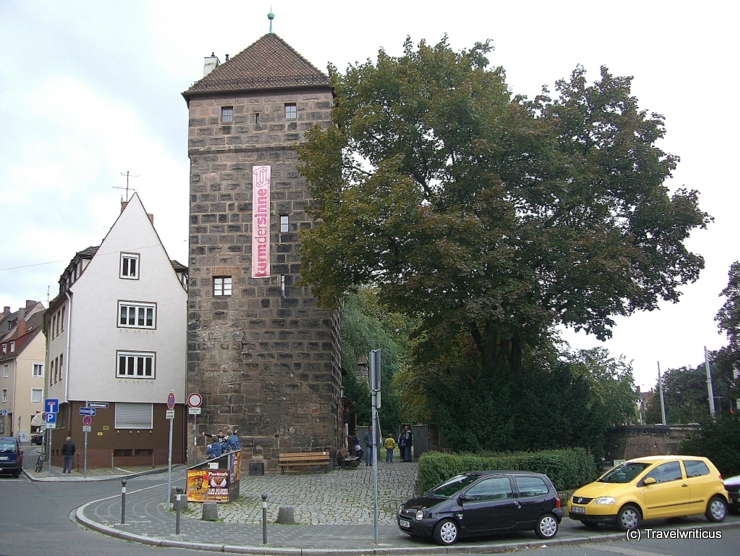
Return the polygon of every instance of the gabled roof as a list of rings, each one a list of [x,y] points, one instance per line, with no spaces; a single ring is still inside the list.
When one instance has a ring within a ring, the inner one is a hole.
[[[250,46],[212,71],[202,79],[191,86],[183,95],[188,102],[191,97],[206,94],[271,89],[329,87],[329,78],[309,62],[276,34],[271,33],[263,36]]]

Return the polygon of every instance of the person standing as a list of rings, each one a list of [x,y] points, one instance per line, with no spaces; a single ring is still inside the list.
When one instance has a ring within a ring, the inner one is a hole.
[[[412,462],[412,454],[411,449],[413,442],[412,434],[409,426],[405,425],[399,437],[398,445],[399,445],[401,453],[402,461],[408,462]]]
[[[62,447],[61,451],[63,456],[63,473],[71,473],[73,459],[76,449],[75,444],[71,441],[71,437],[67,436],[65,442]]]
[[[386,439],[384,444],[386,451],[386,463],[393,463],[393,452],[396,444],[393,438],[391,432]]]
[[[373,464],[373,447],[374,443],[373,434],[373,429],[371,424],[368,428],[363,437],[363,441],[365,444],[367,453],[366,454],[366,466],[370,465],[371,467]]]

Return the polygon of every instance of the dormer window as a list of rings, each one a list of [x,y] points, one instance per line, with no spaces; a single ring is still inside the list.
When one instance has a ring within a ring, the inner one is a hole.
[[[127,279],[138,279],[139,275],[139,254],[121,253],[120,278]]]
[[[12,354],[15,350],[15,341],[11,341],[10,344],[10,351]]]

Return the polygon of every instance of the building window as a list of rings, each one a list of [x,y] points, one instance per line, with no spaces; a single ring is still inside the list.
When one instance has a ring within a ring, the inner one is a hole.
[[[221,110],[221,119],[222,123],[232,123],[233,121],[233,107],[229,106],[230,107],[222,107]]]
[[[119,326],[130,328],[147,328],[152,329],[156,327],[156,306],[153,304],[138,304],[123,302],[119,302]]]
[[[115,403],[115,429],[153,429],[153,404],[139,403]]]
[[[259,113],[255,113],[255,125],[259,125],[260,121],[260,115]]]
[[[5,344],[2,344],[2,353],[5,354],[7,353],[7,344],[3,343]]]
[[[61,322],[60,327],[62,332],[64,332],[64,319],[66,308],[67,307],[62,307],[61,311],[61,315],[60,318]]]
[[[127,279],[138,279],[139,273],[139,255],[136,254],[122,253],[121,256],[120,277]]]
[[[284,297],[285,297],[286,289],[286,279],[285,275],[281,275],[280,277],[281,283],[281,296]]]
[[[2,403],[7,403],[7,394],[8,390],[7,389],[3,389],[2,392]]]
[[[230,296],[232,292],[232,277],[214,277],[213,282],[213,296]]]
[[[154,353],[118,352],[117,354],[118,358],[117,375],[118,378],[136,378],[149,379],[154,378],[154,371],[155,357]]]
[[[289,231],[289,219],[288,215],[280,215],[280,233],[284,233]]]
[[[59,380],[61,381],[63,377],[62,375],[63,373],[63,364],[64,354],[60,354],[59,359],[58,370]]]
[[[49,385],[52,385],[54,380],[55,368],[55,360],[51,360],[53,361],[50,361],[50,380]]]
[[[3,368],[3,378],[8,378],[8,375],[9,365],[5,364]]]
[[[31,391],[31,403],[42,403],[43,399],[43,389],[39,388],[32,388]]]
[[[15,350],[15,341],[11,341],[10,344],[10,351],[12,354]]]
[[[296,104],[294,103],[288,103],[286,104],[285,105],[285,118],[288,119],[296,119],[297,115],[296,108]]]
[[[35,363],[33,364],[32,373],[32,377],[43,377],[43,364]]]

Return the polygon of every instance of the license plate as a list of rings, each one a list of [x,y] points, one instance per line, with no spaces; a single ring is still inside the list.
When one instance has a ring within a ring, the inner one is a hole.
[[[406,520],[401,519],[399,522],[400,527],[406,528],[410,528],[410,522]]]
[[[572,506],[571,508],[571,512],[575,514],[583,514],[585,513],[585,509],[584,507],[576,506]]]

